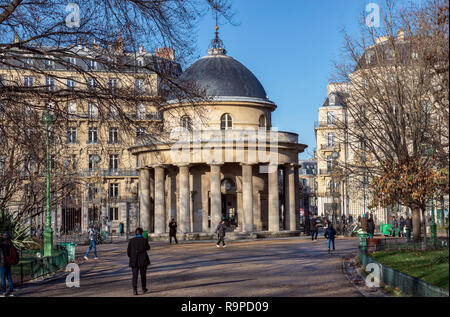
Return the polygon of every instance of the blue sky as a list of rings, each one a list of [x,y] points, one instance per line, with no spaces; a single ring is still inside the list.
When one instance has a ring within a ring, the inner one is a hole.
[[[230,56],[238,60],[253,72],[263,85],[270,99],[276,103],[278,107],[273,116],[272,125],[283,131],[299,133],[299,142],[309,146],[305,153],[300,155],[300,159],[312,156],[315,145],[314,124],[318,117],[317,109],[322,105],[326,97],[326,88],[333,71],[333,61],[338,59],[343,45],[343,28],[352,33],[357,32],[360,15],[365,6],[370,1],[358,0],[234,0],[234,6],[236,26],[227,23],[222,19],[220,23],[220,35]],[[198,26],[198,55],[203,57],[214,34],[215,20],[212,15],[207,15]]]

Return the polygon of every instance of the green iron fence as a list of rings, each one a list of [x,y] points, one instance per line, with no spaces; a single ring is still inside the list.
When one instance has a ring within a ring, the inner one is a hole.
[[[49,257],[40,257],[44,254],[42,250],[24,250],[20,251],[20,262],[11,268],[14,285],[21,285],[27,281],[35,279],[55,272],[67,266],[68,262],[68,257],[67,250],[60,248],[53,251],[53,256]]]

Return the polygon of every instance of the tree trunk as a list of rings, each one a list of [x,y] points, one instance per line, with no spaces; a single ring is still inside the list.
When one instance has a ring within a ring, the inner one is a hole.
[[[421,237],[421,222],[420,209],[417,207],[411,207],[412,211],[413,230],[412,234],[412,238],[414,242],[419,242]]]

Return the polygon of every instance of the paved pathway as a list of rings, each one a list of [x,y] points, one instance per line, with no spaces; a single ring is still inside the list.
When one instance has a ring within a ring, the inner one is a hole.
[[[161,297],[239,297],[268,296],[272,297],[325,296],[362,296],[348,281],[342,273],[342,256],[356,251],[358,241],[354,238],[341,238],[336,240],[338,249],[330,258],[327,253],[326,242],[323,238],[315,243],[306,238],[283,239],[227,242],[227,248],[217,249],[214,242],[188,242],[170,246],[166,243],[152,243],[150,254],[152,264],[149,269],[148,280],[149,293],[142,296]],[[28,284],[17,290],[17,296],[114,296],[131,296],[131,272],[126,254],[126,242],[121,242],[111,245],[99,245],[98,250],[99,259],[89,261],[80,265],[81,275],[81,288],[67,288],[65,284],[65,273],[48,281]],[[84,247],[77,252],[84,251]]]

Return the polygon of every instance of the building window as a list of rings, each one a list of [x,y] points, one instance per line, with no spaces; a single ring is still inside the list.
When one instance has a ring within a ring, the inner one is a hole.
[[[91,171],[97,168],[96,164],[98,164],[94,161],[94,157],[96,157],[99,155],[95,154],[89,154],[88,157],[88,167],[90,171]]]
[[[74,80],[72,79],[67,79],[67,86],[69,90],[74,90],[76,85]]]
[[[192,122],[190,117],[186,115],[184,116],[183,116],[181,120],[181,124],[183,128],[184,129],[190,131],[192,127]]]
[[[136,128],[136,137],[139,138],[145,136],[145,130],[142,128]]]
[[[46,81],[45,82],[46,86],[46,90],[50,92],[54,92],[54,78],[52,77],[46,77]]]
[[[266,117],[263,115],[262,114],[259,118],[259,128],[266,128],[267,124],[266,121]]]
[[[117,91],[118,85],[118,79],[114,78],[110,78],[109,81],[109,88],[112,93],[115,93]]]
[[[87,85],[88,83],[88,90],[93,91],[97,90],[96,89],[96,82],[94,78],[88,78]]]
[[[109,210],[109,220],[114,221],[115,219],[115,221],[119,220],[119,211],[118,207],[110,207]]]
[[[33,87],[34,82],[34,78],[31,76],[28,76],[24,77],[24,86],[27,87]]]
[[[88,60],[87,64],[88,70],[96,70],[97,68],[97,62],[93,60]]]
[[[327,144],[328,148],[331,148],[335,146],[335,134],[333,133],[328,133],[327,138]]]
[[[70,70],[74,65],[75,67],[77,63],[76,62],[76,58],[72,57],[71,57],[68,59],[69,65],[67,65],[67,69]]]
[[[67,143],[76,143],[77,141],[77,132],[76,128],[71,127],[67,129]]]
[[[145,105],[141,104],[139,104],[136,108],[136,115],[137,119],[141,120],[145,118],[146,110],[146,109]]]
[[[29,58],[25,58],[23,61],[23,64],[24,68],[30,68],[33,64],[33,59]]]
[[[327,165],[327,172],[330,173],[332,172],[333,166],[333,159],[331,155],[329,157],[328,155],[326,159]]]
[[[118,143],[118,128],[110,128],[109,131],[109,143],[115,144],[113,143]]]
[[[329,105],[331,106],[335,106],[336,104],[336,96],[333,92],[331,95],[330,93],[329,100]]]
[[[109,170],[112,171],[117,171],[119,167],[119,155],[115,154],[111,154],[109,158]]]
[[[88,106],[88,118],[91,119],[96,119],[98,116],[98,109],[97,105],[93,103],[89,103]]]
[[[223,114],[221,118],[221,130],[227,130],[232,129],[232,118],[230,114]]]
[[[98,135],[97,128],[95,127],[92,127],[88,128],[88,143],[97,143],[98,141]]]
[[[69,115],[72,116],[77,114],[77,104],[75,103],[67,103],[66,110]]]
[[[119,118],[118,117],[118,110],[115,105],[111,104],[109,106],[108,114],[108,118],[113,119]]]
[[[135,84],[136,92],[139,94],[143,94],[145,92],[144,81],[143,79],[136,79]]]
[[[109,186],[109,197],[112,198],[117,198],[119,195],[119,184],[117,183],[110,183]]]
[[[53,69],[54,67],[54,61],[51,59],[47,59],[44,61],[44,65],[45,69]]]
[[[96,184],[89,184],[88,187],[88,200],[90,201],[94,200],[97,196],[98,189],[97,188],[95,185]]]
[[[327,124],[330,125],[334,125],[335,123],[335,113],[333,112],[327,112]]]

